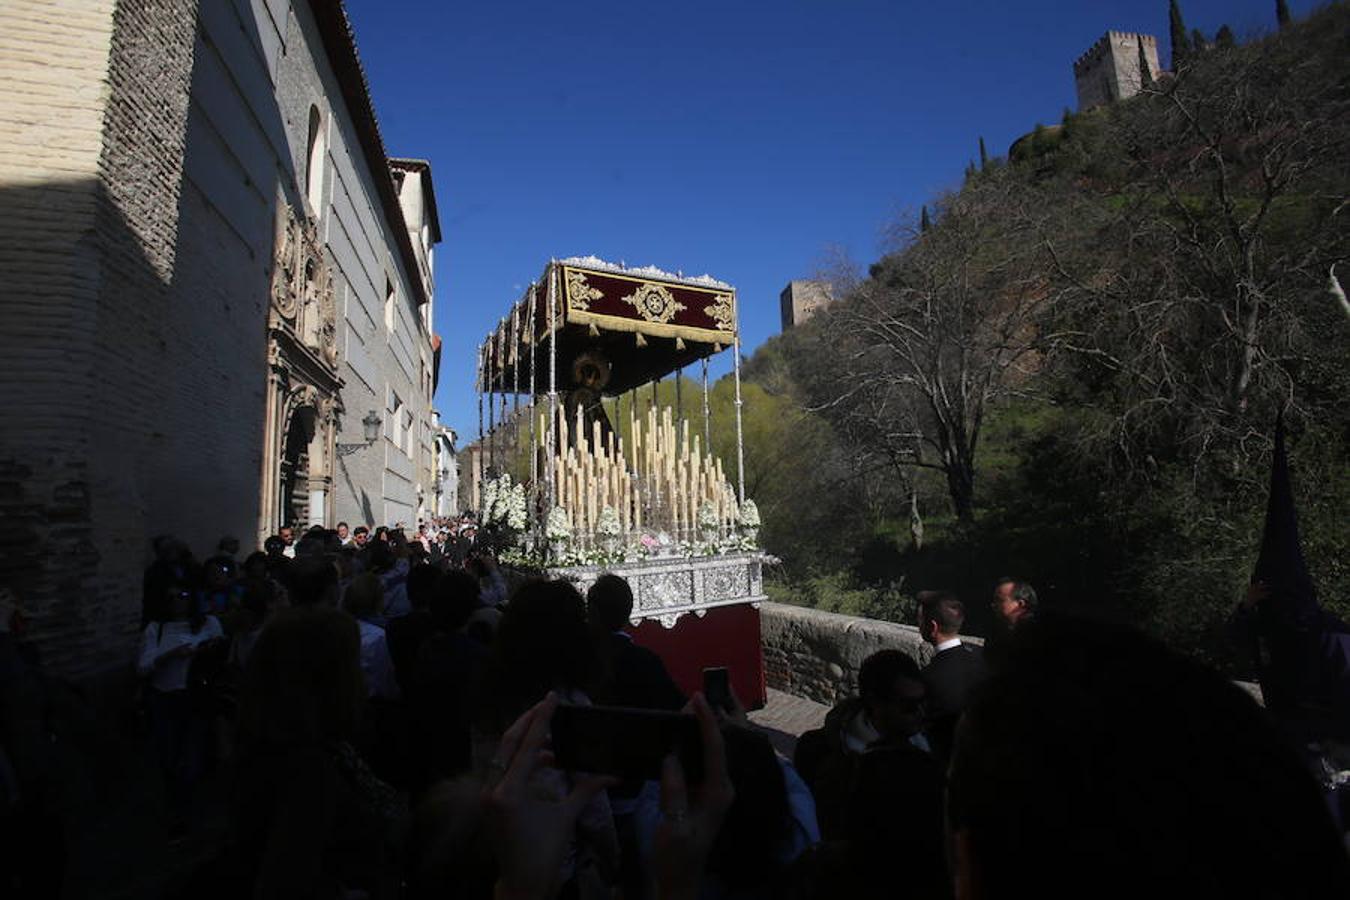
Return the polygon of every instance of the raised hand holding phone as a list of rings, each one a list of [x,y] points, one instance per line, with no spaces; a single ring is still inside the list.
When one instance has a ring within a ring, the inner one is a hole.
[[[725,750],[716,715],[702,694],[696,694],[685,709],[693,712],[697,719],[702,743],[703,779],[691,788],[679,759],[672,753],[664,762],[661,780],[661,800],[662,820],[656,831],[653,858],[659,900],[690,900],[699,896],[703,873],[709,851],[736,793],[728,774]]]

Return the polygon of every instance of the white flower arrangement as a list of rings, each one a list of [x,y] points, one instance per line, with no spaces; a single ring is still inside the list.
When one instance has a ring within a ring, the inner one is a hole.
[[[739,523],[744,527],[750,529],[760,528],[761,524],[761,519],[755,502],[751,499],[747,499],[741,506],[739,514]]]
[[[482,489],[481,506],[478,512],[480,523],[485,526],[492,523],[499,487],[499,479],[485,481]]]
[[[716,509],[712,502],[705,500],[700,506],[697,515],[697,521],[698,525],[701,530],[710,531],[716,530],[719,524]]]
[[[504,518],[506,526],[510,529],[517,532],[523,532],[527,524],[527,500],[524,484],[518,483],[512,486],[504,504],[506,508]]]
[[[566,510],[561,506],[555,506],[549,513],[546,521],[545,536],[551,541],[565,541],[570,539],[572,533]]]
[[[596,530],[599,535],[606,537],[619,537],[622,533],[622,526],[618,513],[612,506],[606,505],[602,510],[597,523]]]

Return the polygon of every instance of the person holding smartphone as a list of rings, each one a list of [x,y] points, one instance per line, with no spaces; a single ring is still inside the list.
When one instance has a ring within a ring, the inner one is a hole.
[[[204,771],[210,720],[208,712],[195,702],[188,689],[189,670],[193,657],[215,642],[224,641],[225,637],[219,622],[214,616],[204,614],[191,591],[183,583],[175,582],[166,588],[159,607],[143,633],[137,671],[147,680],[145,695],[146,709],[159,762],[166,781],[171,807],[171,831],[180,832],[186,828],[186,815],[192,790]]]

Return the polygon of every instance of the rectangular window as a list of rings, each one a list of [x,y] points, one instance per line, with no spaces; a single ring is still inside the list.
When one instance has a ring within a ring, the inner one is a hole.
[[[395,328],[397,308],[396,307],[396,294],[394,286],[391,280],[387,279],[386,284],[385,315],[385,321],[387,333],[392,336]]]
[[[393,403],[394,407],[392,418],[392,423],[393,433],[391,436],[392,442],[398,447],[402,448],[404,443],[404,408],[401,400],[395,395]]]

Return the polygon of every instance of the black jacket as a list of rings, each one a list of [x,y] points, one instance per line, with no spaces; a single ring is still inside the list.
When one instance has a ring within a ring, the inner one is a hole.
[[[928,734],[935,755],[945,763],[950,757],[956,724],[972,692],[987,675],[987,667],[980,647],[964,644],[937,653],[922,672],[927,691]]]

